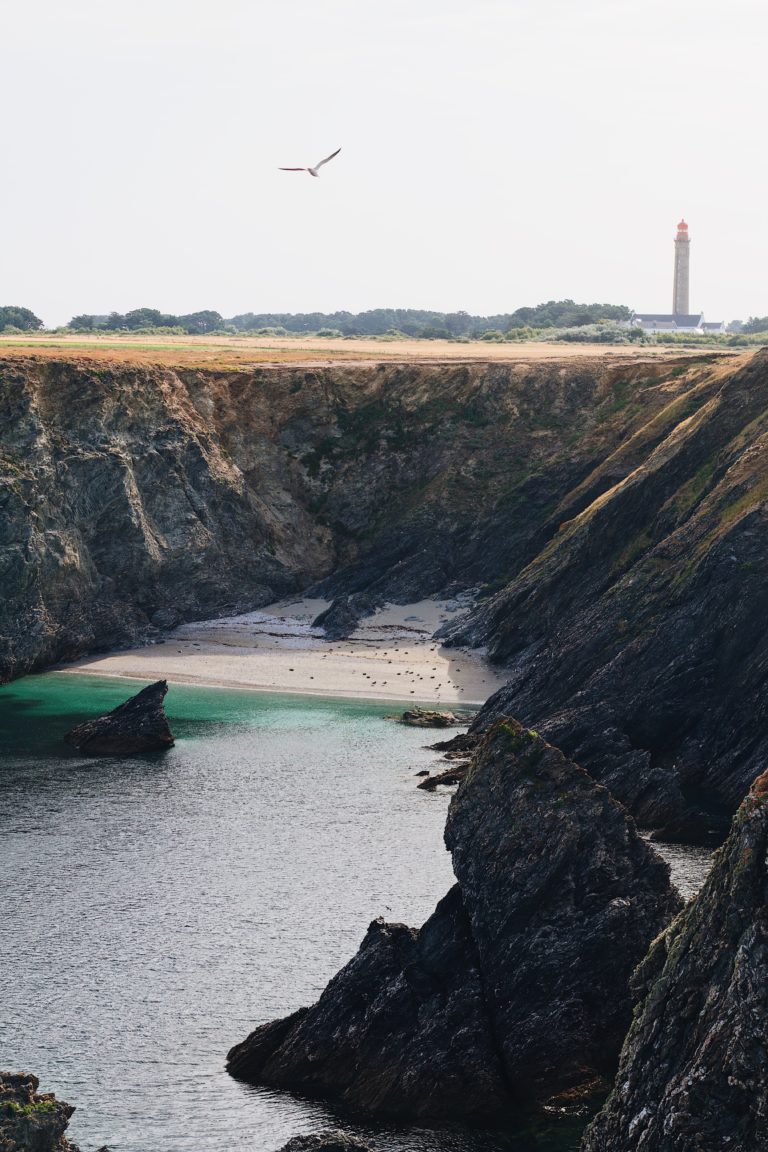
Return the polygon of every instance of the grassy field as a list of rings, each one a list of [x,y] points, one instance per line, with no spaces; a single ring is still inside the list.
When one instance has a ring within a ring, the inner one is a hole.
[[[701,355],[717,349],[561,343],[513,343],[499,344],[486,342],[456,343],[448,341],[302,338],[202,336],[158,336],[20,335],[0,336],[0,357],[30,355],[58,359],[63,353],[104,363],[145,363],[229,369],[272,363],[323,365],[336,362],[467,362],[477,361],[508,362],[558,360],[577,358],[630,357],[635,360],[647,357],[679,359],[681,355]]]

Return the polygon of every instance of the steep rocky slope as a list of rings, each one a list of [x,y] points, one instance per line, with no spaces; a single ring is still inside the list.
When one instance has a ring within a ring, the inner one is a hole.
[[[588,1131],[582,1145],[583,1152],[704,1152],[724,1149],[735,1152],[764,1152],[768,1147],[768,841],[768,773],[758,779],[736,815],[728,841],[719,852],[709,878],[699,894],[655,944],[633,979],[641,1003],[625,1044],[613,1094]]]
[[[254,607],[331,575],[330,594],[408,599],[458,585],[503,585],[542,549],[558,526],[552,512],[627,440],[641,428],[646,452],[681,418],[705,404],[711,392],[708,361],[647,358],[614,360],[605,356],[551,363],[338,365],[327,369],[276,366],[226,372],[28,356],[0,360],[0,681],[89,649],[133,641],[151,626]]]
[[[602,787],[534,733],[507,719],[496,723],[477,750],[470,770],[452,803],[446,833],[458,882],[420,930],[374,920],[356,956],[331,982],[315,1006],[259,1028],[228,1054],[228,1069],[240,1079],[329,1096],[370,1111],[435,1119],[495,1119],[558,1094],[589,1095],[612,1070],[630,1019],[629,976],[657,933],[681,905],[669,882],[668,868],[638,835],[631,820]]]
[[[644,824],[667,828],[670,837],[698,839],[727,830],[728,819],[768,757],[768,634],[762,624],[768,616],[768,589],[764,577],[768,560],[768,351],[735,363],[721,363],[696,376],[689,391],[628,438],[560,502],[552,515],[559,527],[546,545],[503,590],[454,630],[453,640],[489,645],[491,657],[507,666],[511,680],[484,708],[480,729],[501,713],[512,713],[537,728],[612,790]]]

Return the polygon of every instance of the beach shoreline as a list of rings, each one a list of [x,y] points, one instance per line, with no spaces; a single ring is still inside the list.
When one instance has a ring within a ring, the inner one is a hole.
[[[434,634],[444,622],[455,619],[468,610],[469,600],[460,598],[451,600],[426,600],[407,605],[386,605],[365,620],[347,640],[329,640],[311,623],[329,602],[317,599],[295,599],[278,602],[255,612],[185,624],[144,645],[88,656],[57,666],[56,671],[69,674],[104,676],[147,683],[161,678],[173,683],[293,695],[378,701],[403,706],[424,705],[434,708],[478,707],[505,682],[480,652],[444,647]]]

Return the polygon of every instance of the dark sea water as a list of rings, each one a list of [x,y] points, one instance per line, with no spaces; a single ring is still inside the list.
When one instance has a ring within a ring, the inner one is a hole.
[[[382,1127],[335,1113],[323,1105],[237,1083],[223,1072],[226,1051],[256,1025],[313,1001],[333,974],[353,955],[374,915],[420,925],[453,880],[441,835],[449,796],[416,791],[414,772],[433,763],[435,755],[422,749],[426,733],[385,722],[392,705],[172,686],[166,704],[178,744],[165,754],[133,760],[83,758],[66,750],[60,737],[77,722],[113,707],[139,687],[124,681],[53,673],[0,688],[0,869],[3,889],[0,933],[0,1068],[35,1071],[42,1086],[77,1106],[69,1135],[87,1151],[107,1142],[115,1152],[272,1152],[293,1135],[339,1125],[364,1137],[379,1152],[560,1152],[577,1147],[583,1120],[553,1120],[535,1133],[498,1134]]]

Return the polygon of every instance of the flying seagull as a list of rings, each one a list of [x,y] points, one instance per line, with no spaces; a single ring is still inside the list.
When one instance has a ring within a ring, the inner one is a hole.
[[[305,171],[315,177],[319,176],[319,169],[325,164],[334,158],[341,151],[341,147],[334,152],[319,162],[313,167],[280,167],[279,170],[286,171]]]

